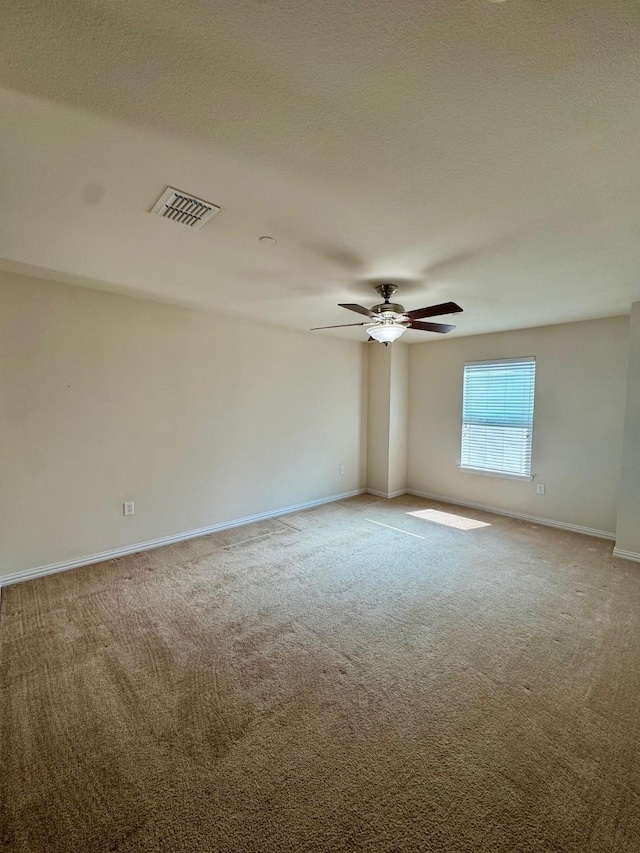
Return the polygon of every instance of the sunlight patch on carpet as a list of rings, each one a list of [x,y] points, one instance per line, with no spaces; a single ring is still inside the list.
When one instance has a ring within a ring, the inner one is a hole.
[[[431,509],[424,509],[407,513],[408,515],[448,526],[454,528],[462,530],[469,530],[491,526],[489,523],[453,514]]]

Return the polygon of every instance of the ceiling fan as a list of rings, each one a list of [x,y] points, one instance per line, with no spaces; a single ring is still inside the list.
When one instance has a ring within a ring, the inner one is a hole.
[[[398,289],[397,285],[386,283],[375,286],[376,291],[383,297],[385,302],[375,305],[370,310],[357,304],[339,304],[339,306],[369,317],[366,322],[319,327],[310,330],[315,330],[353,326],[367,326],[368,340],[375,340],[387,344],[398,339],[408,328],[439,333],[447,333],[453,330],[456,326],[438,323],[420,322],[421,318],[439,316],[463,311],[455,302],[449,302],[406,312],[402,305],[390,301]]]

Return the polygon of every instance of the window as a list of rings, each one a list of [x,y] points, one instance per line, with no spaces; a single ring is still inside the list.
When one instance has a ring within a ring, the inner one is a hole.
[[[535,379],[535,357],[493,361],[471,362],[464,365],[463,417],[462,431],[461,468],[507,475],[529,477],[531,473],[531,456]]]

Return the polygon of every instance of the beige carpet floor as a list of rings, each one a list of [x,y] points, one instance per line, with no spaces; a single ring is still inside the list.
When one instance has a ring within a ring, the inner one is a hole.
[[[318,851],[503,851],[640,852],[640,566],[611,558],[611,543],[478,512],[408,497],[387,501],[364,497],[18,585],[3,591],[0,627],[2,850],[35,853],[168,853]],[[467,518],[487,524],[463,530],[440,522],[468,526]]]

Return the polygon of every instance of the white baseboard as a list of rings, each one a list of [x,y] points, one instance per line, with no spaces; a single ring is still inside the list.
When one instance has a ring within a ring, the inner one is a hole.
[[[455,505],[481,510],[541,525],[562,529],[612,541],[615,541],[615,534],[610,532],[545,518],[538,517],[472,502],[468,502],[437,494],[413,489],[407,489],[408,494]]]
[[[139,552],[153,549],[259,521],[284,515],[353,497],[365,493],[366,489],[358,489],[336,495],[257,514],[144,542],[84,556],[70,560],[19,571],[0,577],[0,588],[47,575],[101,562]]]
[[[640,553],[628,551],[614,547],[613,552],[613,556],[635,562],[640,563]]]
[[[388,493],[370,488],[367,488],[367,493],[380,497],[389,499],[401,496],[407,493],[407,489],[402,489],[391,492]]]

